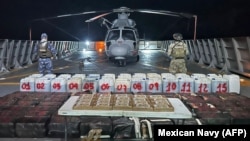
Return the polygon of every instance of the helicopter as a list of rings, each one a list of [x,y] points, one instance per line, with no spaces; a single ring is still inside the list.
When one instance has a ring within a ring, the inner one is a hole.
[[[52,19],[73,16],[98,13],[103,13],[90,19],[84,21],[88,23],[89,23],[94,21],[98,19],[101,21],[101,25],[104,25],[107,29],[104,42],[105,42],[105,52],[108,58],[108,59],[112,61],[120,66],[126,66],[128,60],[134,59],[137,63],[138,62],[140,58],[139,53],[139,42],[140,40],[138,31],[136,27],[136,22],[132,19],[129,18],[131,12],[136,12],[152,14],[158,14],[162,15],[180,17],[189,18],[193,18],[195,19],[194,38],[195,40],[196,32],[196,28],[197,16],[195,15],[184,13],[180,13],[162,10],[137,9],[131,9],[127,7],[121,7],[116,9],[104,11],[93,11],[71,14],[61,15],[53,17],[46,18],[42,18],[42,20]],[[117,13],[118,15],[117,19],[116,19],[111,22],[103,17],[114,13]]]
[[[135,59],[137,63],[139,60],[139,35],[138,31],[136,27],[135,28],[136,24],[134,20],[128,18],[130,14],[131,10],[125,7],[122,7],[118,9],[114,9],[113,12],[118,13],[118,18],[111,22],[104,18],[103,19],[103,15],[95,17],[85,21],[86,22],[91,22],[97,19],[97,18],[101,18],[102,21],[101,24],[106,26],[107,27],[107,31],[104,42],[105,42],[105,52],[109,59],[116,63],[120,66],[125,66],[128,59],[136,58]],[[104,16],[105,16],[111,13],[105,13]]]

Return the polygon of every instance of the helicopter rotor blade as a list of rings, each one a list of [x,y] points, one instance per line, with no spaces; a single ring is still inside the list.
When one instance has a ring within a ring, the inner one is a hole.
[[[197,15],[195,15],[187,13],[180,13],[168,11],[162,10],[156,10],[140,9],[136,9],[138,10],[134,10],[132,11],[144,13],[157,14],[172,16],[178,17],[182,17],[190,19],[190,18],[194,18],[194,40],[196,40],[197,20]]]
[[[192,18],[194,15],[186,13],[179,13],[170,11],[160,10],[153,10],[141,9],[137,9],[139,10],[134,10],[134,11],[142,13],[157,14],[171,16],[179,17]]]
[[[63,18],[67,17],[76,16],[84,15],[98,13],[103,12],[107,12],[105,11],[87,11],[89,12],[84,12],[71,14],[67,14],[61,15],[50,17],[42,18],[34,19],[31,21],[36,21],[47,20],[52,19]]]
[[[188,13],[179,13],[182,17],[189,18],[193,18],[197,15],[195,15]]]
[[[153,10],[135,10],[138,12],[143,13],[156,14],[165,15],[172,16],[181,17],[177,14],[175,14],[171,12],[166,12],[165,10],[165,12]]]
[[[114,12],[107,12],[109,13],[105,13],[94,17],[90,19],[85,21],[86,22],[93,22],[93,21],[103,17],[112,13]]]

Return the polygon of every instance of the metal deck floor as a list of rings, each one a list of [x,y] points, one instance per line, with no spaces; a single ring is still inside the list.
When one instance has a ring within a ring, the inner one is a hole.
[[[78,73],[91,74],[96,74],[112,73],[116,74],[125,73],[132,73],[130,74],[137,73],[164,73],[168,72],[169,61],[165,53],[159,50],[140,50],[140,61],[136,62],[133,60],[129,60],[126,66],[120,67],[108,60],[104,52],[100,53],[95,51],[88,51],[84,52],[80,51],[74,53],[68,57],[61,59],[53,61],[54,68],[53,72],[56,74],[74,74]],[[20,80],[25,77],[38,72],[37,68],[38,64],[37,62],[27,66],[19,69],[11,70],[10,72],[2,73],[0,75],[0,90],[1,88],[0,97],[11,93],[20,90],[19,85]],[[197,73],[201,73],[205,74],[212,73],[219,73],[219,69],[212,68],[192,62],[187,61],[188,74]],[[250,97],[250,79],[243,76],[240,77],[245,80],[241,82],[241,90],[240,94],[245,96]],[[83,67],[80,62],[83,58],[91,57],[89,61],[85,60]]]
[[[74,74],[76,73],[93,74],[115,73],[113,74],[128,73],[163,73],[169,72],[168,71],[169,62],[166,55],[162,51],[156,50],[140,50],[140,62],[131,61],[127,62],[127,65],[123,67],[119,67],[111,62],[107,59],[104,53],[98,53],[94,51],[88,51],[83,53],[82,51],[76,52],[70,56],[66,58],[53,61],[55,74]],[[21,79],[34,73],[38,73],[37,68],[37,63],[19,69],[13,70],[9,72],[0,74],[0,96],[4,96],[16,91],[19,91],[19,83]],[[188,74],[197,73],[202,73],[206,74],[211,73],[217,73],[220,71],[216,69],[211,69],[193,62],[187,62]],[[0,138],[1,141],[63,141],[65,138]],[[241,84],[241,92],[240,94],[250,98],[250,79],[242,76],[240,77],[245,80]],[[103,139],[100,141],[139,141],[134,139],[126,140]],[[81,66],[79,62],[83,59],[89,57],[91,58],[90,61],[84,61],[84,67]],[[189,124],[195,125],[196,119],[186,122],[187,126]],[[79,141],[82,139],[76,138],[75,137],[67,140]],[[143,139],[139,139],[140,141]]]

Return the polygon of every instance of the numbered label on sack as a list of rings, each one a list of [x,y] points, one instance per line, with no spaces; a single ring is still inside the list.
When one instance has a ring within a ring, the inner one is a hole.
[[[203,77],[199,78],[195,78],[194,83],[194,92],[197,93],[211,93],[211,79]]]
[[[71,82],[69,83],[68,84],[68,90],[78,90],[79,88],[79,84],[77,83]]]
[[[131,91],[134,92],[145,92],[145,81],[143,82],[133,82],[132,80],[131,87]]]
[[[51,81],[51,92],[66,92],[67,91],[67,87],[66,84],[67,86],[66,82],[67,83],[65,78],[59,78],[55,79]]]
[[[158,93],[158,92],[162,92],[162,86],[160,85],[162,85],[160,81],[148,81],[146,88],[147,86],[147,92]]]
[[[193,92],[193,83],[191,82],[183,82],[179,83],[179,88],[180,86],[179,92],[182,93],[189,93]]]
[[[41,90],[45,89],[45,83],[44,82],[38,83],[40,82],[36,83],[36,90]]]
[[[165,82],[164,92],[169,93],[174,93],[178,92],[178,83],[176,82],[167,82],[166,84]]]
[[[37,79],[35,83],[35,91],[40,92],[50,92],[50,80],[46,79]]]
[[[24,78],[20,80],[20,91],[30,92],[34,92],[35,90],[35,85],[34,87],[35,83],[35,78]]]
[[[102,92],[111,92],[112,90],[110,84],[108,83],[102,82],[104,83],[100,83],[99,86],[99,91]]]
[[[209,85],[205,83],[201,83],[198,85],[198,89],[197,92],[200,93],[209,93],[210,92],[209,88],[210,89]]]
[[[61,84],[57,82],[56,84],[56,82],[52,84],[53,91],[54,90],[58,91],[61,90]]]
[[[83,84],[83,89],[86,90],[94,90],[95,86],[93,82],[87,82]]]
[[[71,79],[67,81],[67,91],[70,92],[80,92],[81,90],[82,83],[82,79],[77,77],[73,77],[75,78],[71,78]]]
[[[136,93],[139,92],[146,92],[146,82],[145,78],[141,77],[134,77],[133,79],[132,77],[131,86],[131,91]],[[143,74],[141,75],[147,77],[146,76],[145,74],[143,75]],[[138,74],[136,75],[140,75],[141,74]]]
[[[228,83],[224,82],[219,82],[221,83],[215,83],[215,85],[213,85],[213,92],[218,93],[227,93],[228,91]]]
[[[124,93],[129,92],[130,92],[130,82],[128,81],[118,81],[117,83],[116,81],[115,87],[115,91],[118,92],[126,92]]]
[[[93,80],[87,80],[85,79],[82,84],[82,90],[85,91],[89,91],[96,92],[98,88],[97,81]]]
[[[104,84],[100,84],[100,85],[101,90],[105,90],[104,91],[109,89],[110,87],[111,86],[107,83],[102,83]]]
[[[31,85],[33,85],[29,82],[22,82],[20,85],[20,91],[23,91],[30,92],[34,91],[34,87],[33,89],[33,91]],[[34,86],[34,83],[33,84]]]
[[[99,92],[113,92],[114,90],[114,82],[113,78],[109,77],[105,78],[103,78],[99,80]]]
[[[159,89],[159,83],[155,82],[156,83],[150,83],[148,86],[148,88],[150,91],[154,90],[158,91]]]
[[[127,92],[128,86],[125,84],[118,84],[120,85],[116,85],[116,92]]]

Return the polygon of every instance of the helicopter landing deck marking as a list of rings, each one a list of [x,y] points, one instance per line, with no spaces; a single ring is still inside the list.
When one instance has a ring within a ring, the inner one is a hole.
[[[54,69],[52,70],[61,70],[66,69],[74,66],[72,65],[70,66],[58,67],[57,67]]]
[[[0,85],[7,86],[11,85],[12,86],[17,86],[21,84],[17,82],[3,82],[5,83],[0,83]]]
[[[146,66],[154,67],[159,69],[168,70],[168,68],[156,66],[150,64],[144,63],[139,63]]]

